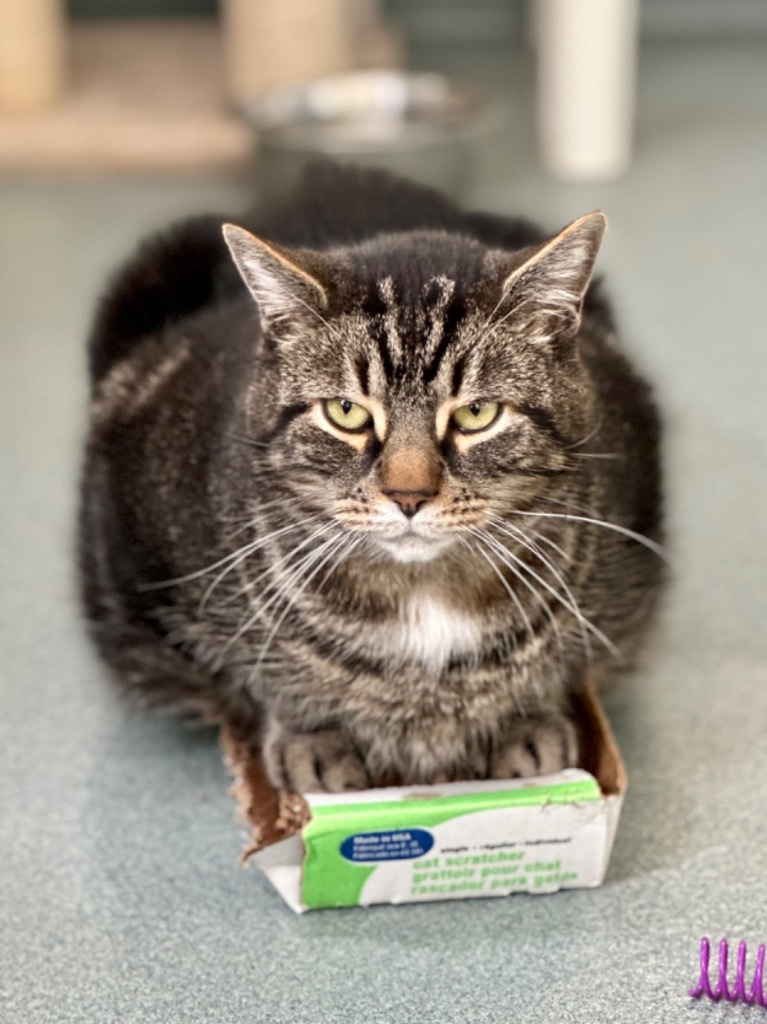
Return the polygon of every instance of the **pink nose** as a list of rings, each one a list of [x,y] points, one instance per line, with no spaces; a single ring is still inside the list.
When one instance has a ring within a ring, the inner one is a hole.
[[[383,493],[398,505],[403,513],[408,518],[412,518],[420,509],[424,505],[432,498],[436,495],[437,491],[430,491],[384,490]]]

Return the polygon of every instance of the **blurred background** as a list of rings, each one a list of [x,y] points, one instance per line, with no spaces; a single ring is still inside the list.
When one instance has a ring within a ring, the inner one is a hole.
[[[499,1021],[653,1024],[713,1016],[688,1002],[701,934],[765,941],[767,754],[767,404],[767,342],[763,304],[767,266],[767,2],[759,0],[220,0],[0,0],[0,650],[0,1017],[3,1021],[260,1024],[461,1024]],[[553,232],[588,210],[603,208],[611,224],[599,261],[630,356],[653,383],[664,415],[669,541],[675,572],[661,622],[639,670],[606,695],[606,703],[631,781],[606,882],[601,890],[292,917],[261,876],[236,866],[240,845],[216,738],[163,719],[131,716],[117,699],[84,635],[78,605],[72,536],[88,401],[85,343],[95,303],[114,269],[146,234],[193,212],[216,211],[229,218],[285,185],[313,151],[382,164],[434,183],[468,206],[533,218]],[[727,1007],[728,1024],[752,1019],[747,1008]]]
[[[767,32],[767,6],[760,0],[643,0],[600,0],[338,0],[2,0],[0,7],[0,173],[126,171],[200,172],[240,168],[290,152],[318,148],[341,156],[375,152],[380,163],[395,150],[420,150],[405,167],[443,176],[453,191],[467,185],[468,167],[459,147],[507,119],[507,134],[519,149],[538,153],[543,168],[568,181],[612,178],[628,169],[634,135],[638,44],[659,45]],[[404,75],[417,70],[440,71],[450,80],[441,84]],[[323,93],[312,78],[347,72]],[[387,79],[350,73],[373,69],[404,73]],[[536,130],[525,117],[528,96],[535,108]],[[283,174],[271,166],[262,173]]]

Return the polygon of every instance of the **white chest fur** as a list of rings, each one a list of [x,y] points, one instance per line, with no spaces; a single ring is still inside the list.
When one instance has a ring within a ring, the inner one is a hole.
[[[444,603],[440,599],[428,594],[412,595],[404,604],[400,620],[392,629],[387,641],[391,654],[405,661],[418,661],[434,673],[440,672],[454,656],[470,654],[478,649],[481,639],[481,628],[477,618]]]

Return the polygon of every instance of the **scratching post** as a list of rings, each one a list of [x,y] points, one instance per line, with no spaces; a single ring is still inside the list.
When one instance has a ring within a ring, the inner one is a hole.
[[[221,7],[222,13],[229,93],[236,100],[252,96],[268,88],[346,69],[353,66],[352,20],[349,0],[224,0]]]
[[[65,21],[63,0],[0,0],[0,110],[21,112],[39,109],[49,105],[61,92],[64,79],[65,51]]]

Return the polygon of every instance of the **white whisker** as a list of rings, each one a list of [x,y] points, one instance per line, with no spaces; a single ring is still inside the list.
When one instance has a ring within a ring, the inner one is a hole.
[[[298,544],[278,557],[268,561],[266,567],[255,577],[247,582],[238,590],[224,599],[221,604],[225,606],[254,589],[257,583],[266,576],[274,575],[274,570],[290,562],[296,554],[318,539],[326,534],[336,525],[332,521],[323,524],[314,530]]]
[[[573,515],[568,513],[527,512],[516,510],[508,510],[509,514],[539,518],[550,518],[573,522],[581,522],[611,530],[637,542],[643,545],[655,554],[666,563],[670,565],[668,555],[661,546],[645,536],[620,525],[606,521],[584,516]]]
[[[290,567],[286,577],[279,576],[258,595],[258,599],[263,599],[269,591],[275,589],[269,600],[258,604],[255,610],[226,642],[221,651],[221,656],[229,650],[243,637],[268,610],[275,602],[279,602],[292,585],[301,575],[326,549],[336,539],[332,536],[307,554],[295,565]],[[277,563],[275,563],[266,570],[257,579],[270,574]],[[285,562],[287,557],[292,557],[299,548],[291,550],[288,556],[284,556],[279,562]],[[322,532],[327,533],[335,524],[330,523]],[[251,602],[251,608],[257,599],[252,597]],[[308,542],[308,538],[301,546],[305,546]]]
[[[481,547],[477,547],[477,551],[488,563],[495,574],[496,575],[515,604],[526,627],[531,643],[535,642],[536,636],[530,620],[521,602],[518,597],[496,565],[485,551]],[[475,538],[487,544],[487,538],[482,531],[475,528],[470,528],[470,531]]]
[[[136,589],[142,592],[160,589],[177,585],[203,577],[218,568],[232,561],[237,562],[262,546],[277,535],[285,533],[303,526],[307,522],[319,518],[320,513],[309,518],[289,525],[271,533],[265,537],[258,538],[241,547],[202,569],[177,577],[160,581],[139,584]]]
[[[338,536],[333,536],[318,549],[318,553],[326,547],[331,546],[331,550],[315,566],[297,590],[290,594],[285,608],[275,622],[262,647],[258,658],[251,672],[251,677],[257,676],[273,640],[284,620],[299,597],[317,574],[336,552],[332,549],[332,545],[338,541]],[[342,545],[348,541],[348,536],[342,536],[340,543]],[[293,577],[290,583],[290,589],[297,578]],[[305,568],[310,568],[312,563]]]
[[[591,630],[613,652],[617,653],[617,649],[584,615],[571,589],[562,575],[554,564],[524,532],[499,520],[495,525],[496,529],[515,540],[537,557],[552,574],[571,603],[571,608],[553,588],[549,587],[524,561],[520,560],[521,567],[528,572],[550,591],[555,598],[574,615],[579,624],[585,652],[588,660],[592,661],[592,651],[587,629]],[[513,554],[509,551],[510,557],[515,558]]]
[[[508,631],[504,630],[501,634],[506,654],[510,656],[517,653],[518,647],[516,631],[512,629]],[[460,535],[457,539],[470,553],[473,559],[478,549],[471,544],[468,538]],[[474,655],[475,665],[478,655]],[[509,643],[509,635],[511,638],[511,646]]]
[[[231,440],[253,447],[269,449],[273,446],[267,442],[263,442],[246,436],[231,433],[227,435]]]
[[[573,453],[569,456],[572,458],[606,460],[614,460],[619,461],[625,458],[622,454],[614,453]]]
[[[586,443],[598,434],[602,424],[602,418],[599,417],[591,431],[581,439],[567,447],[565,450],[571,450],[580,446]]]
[[[339,331],[335,328],[314,308],[298,296],[291,292],[290,295],[291,300],[296,302],[303,306],[310,312],[326,327],[333,338],[341,342],[341,336]]]
[[[554,550],[568,563],[571,559],[570,554],[558,544],[537,530],[533,535],[536,541],[539,541],[546,544]]]
[[[225,567],[207,588],[200,601],[197,612],[202,613],[215,589],[224,578],[254,552],[255,548],[248,550],[231,564]],[[288,557],[308,544],[315,538],[326,532],[332,524],[325,524],[316,529],[299,545],[289,553]],[[262,547],[277,536],[287,532],[287,528],[283,528],[261,538],[258,547]],[[301,526],[320,517],[316,516],[297,524],[293,528]],[[232,601],[231,597],[225,599],[220,603],[224,606]],[[276,562],[271,563],[271,568],[283,561],[283,557]],[[240,590],[235,592],[234,597],[241,596],[244,591]],[[245,589],[249,589],[249,585]]]
[[[560,665],[564,668],[564,651],[561,630],[554,614],[548,603],[530,582],[524,578],[516,567],[517,565],[524,570],[528,568],[522,561],[518,559],[493,537],[483,529],[482,533],[485,540],[495,551],[503,563],[532,594],[539,602],[550,620],[557,644],[560,660]],[[508,561],[511,557],[512,562]]]
[[[364,541],[364,534],[349,535],[342,539],[341,550],[337,559],[330,567],[325,575],[317,586],[317,592],[319,593],[327,581],[331,577],[343,560],[348,559],[356,548]]]

